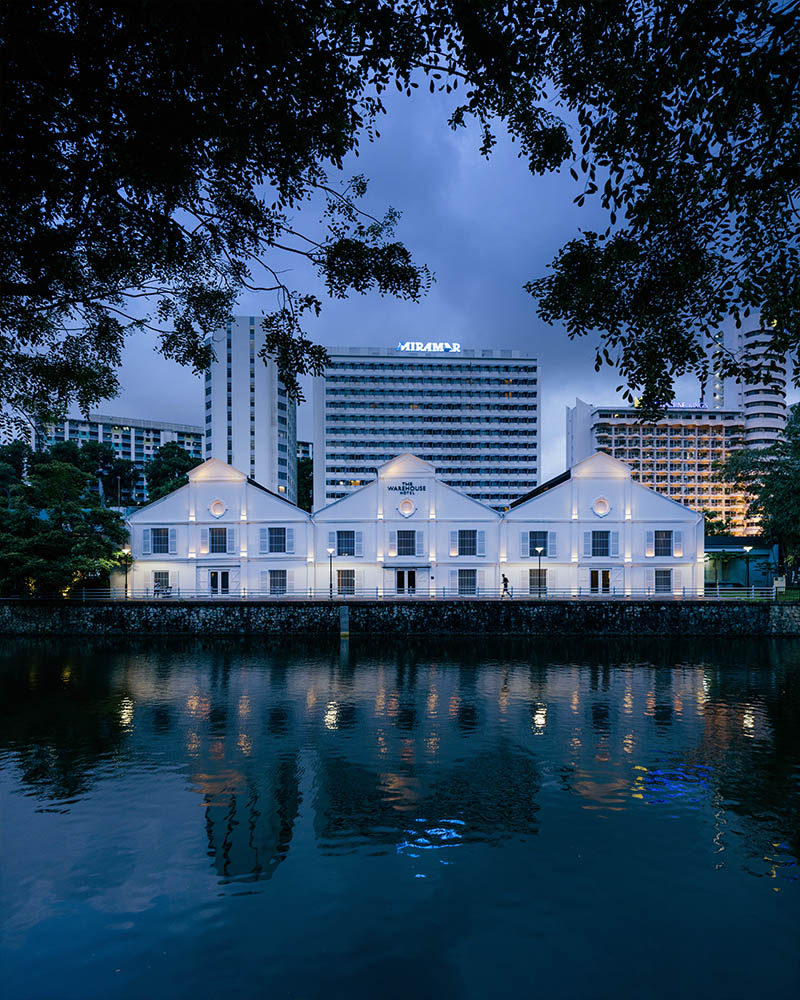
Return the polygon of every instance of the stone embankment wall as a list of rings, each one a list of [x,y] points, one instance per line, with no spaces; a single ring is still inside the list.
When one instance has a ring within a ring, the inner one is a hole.
[[[800,603],[695,602],[689,601],[548,601],[544,602],[458,601],[418,601],[348,601],[350,635],[483,635],[520,636],[529,635],[688,636],[800,636]],[[260,602],[214,601],[178,602],[164,601],[147,602],[0,602],[0,634],[34,636],[63,635],[110,636],[185,635],[339,635],[341,602]]]

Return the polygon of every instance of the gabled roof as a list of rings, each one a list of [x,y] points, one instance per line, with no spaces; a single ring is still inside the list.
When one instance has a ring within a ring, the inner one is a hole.
[[[396,465],[401,466],[403,475],[412,475],[416,470],[419,474],[428,475],[435,475],[436,470],[433,465],[411,453],[407,452],[398,455],[381,465],[377,469],[378,477],[385,476],[391,469],[391,467]]]
[[[186,474],[191,482],[196,480],[205,481],[217,481],[240,482],[247,479],[246,475],[240,471],[216,458],[211,458],[192,469]]]
[[[526,502],[531,499],[544,493],[570,480],[571,476],[571,470],[566,471],[546,482],[540,485],[521,497],[515,500],[508,506],[510,510]]]

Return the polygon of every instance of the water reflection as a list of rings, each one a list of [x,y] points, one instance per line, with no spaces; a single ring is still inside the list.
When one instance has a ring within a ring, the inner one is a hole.
[[[116,893],[134,871],[147,909],[164,893],[162,869],[171,864],[184,883],[211,876],[219,892],[268,892],[280,872],[296,888],[355,857],[381,859],[385,879],[474,879],[481,850],[520,851],[508,884],[537,875],[538,892],[576,878],[568,857],[585,858],[585,841],[609,852],[609,881],[619,865],[645,865],[641,837],[663,864],[718,872],[734,870],[742,879],[767,879],[777,891],[796,885],[800,840],[800,645],[789,643],[646,644],[447,643],[375,645],[353,641],[344,649],[304,645],[172,644],[122,651],[112,645],[7,643],[0,657],[0,777],[5,795],[30,798],[33,809],[51,813],[79,847],[30,914],[30,884],[51,878],[35,849],[24,856],[29,872],[9,898],[12,925],[24,930],[53,915],[57,896],[83,891],[101,869]],[[21,839],[41,832],[20,807]],[[617,892],[613,882],[592,891]]]

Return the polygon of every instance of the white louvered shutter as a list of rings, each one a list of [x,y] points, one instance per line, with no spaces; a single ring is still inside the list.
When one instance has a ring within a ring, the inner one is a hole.
[[[363,531],[355,531],[355,557],[363,557]]]
[[[547,568],[547,589],[551,594],[557,590],[557,576],[555,568]]]
[[[168,528],[168,554],[177,554],[177,528]]]
[[[235,528],[231,527],[228,527],[226,537],[226,552],[230,554],[235,553],[235,547],[236,543],[235,536]]]
[[[673,556],[677,558],[682,558],[683,554],[682,531],[673,531]]]
[[[681,588],[682,584],[682,574],[680,568],[672,568],[672,588],[675,593],[679,592]]]
[[[269,589],[269,584],[268,571],[261,571],[259,575],[260,577],[260,592],[263,594],[267,593]]]
[[[209,550],[209,528],[201,528],[201,532],[200,551],[201,554],[208,554]]]
[[[520,589],[520,594],[528,594],[530,590],[530,573],[529,569],[522,569],[520,572],[520,581],[519,585]]]
[[[393,558],[397,556],[397,530],[390,530],[389,535],[388,557]]]
[[[591,532],[583,532],[583,557],[591,557],[592,549],[591,536]]]
[[[174,594],[179,588],[179,582],[180,576],[179,571],[170,571],[169,576],[169,581],[170,585]]]
[[[648,591],[652,593],[654,591],[655,583],[655,570],[652,568],[647,568],[645,571],[645,585]]]
[[[449,586],[448,590],[450,595],[456,594],[458,591],[458,570],[449,570]]]
[[[612,531],[610,534],[610,556],[615,557],[619,556],[619,531]]]
[[[419,557],[424,556],[424,535],[422,531],[416,531],[415,548],[415,555]]]
[[[291,527],[286,527],[286,553],[290,554],[294,554],[295,550],[295,530]]]
[[[458,556],[458,531],[450,531],[449,536],[449,553],[451,557]]]
[[[645,531],[645,556],[649,558],[654,556],[654,531]]]
[[[478,570],[477,577],[477,585],[480,593],[485,593],[486,587],[486,570]]]
[[[294,594],[294,570],[289,569],[286,573],[286,590],[287,594]]]
[[[259,529],[259,554],[267,554],[268,550],[268,530],[265,526]]]
[[[557,558],[557,532],[552,531],[548,532],[547,545],[547,558]]]
[[[355,587],[357,595],[363,595],[365,588],[365,571],[362,569],[357,569],[355,575]]]
[[[143,554],[152,554],[152,537],[150,528],[144,528],[142,536],[142,548]]]
[[[477,537],[476,552],[477,556],[485,556],[486,552],[486,532],[480,529],[477,533]]]
[[[530,557],[530,539],[529,532],[525,531],[520,531],[520,558],[524,559]]]

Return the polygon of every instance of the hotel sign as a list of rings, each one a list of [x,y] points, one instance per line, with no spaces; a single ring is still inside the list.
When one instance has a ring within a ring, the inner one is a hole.
[[[460,353],[461,347],[460,343],[438,342],[422,342],[406,341],[398,343],[396,350],[400,352],[446,353]]]
[[[399,484],[387,485],[387,491],[397,492],[405,495],[409,495],[418,492],[426,492],[426,485],[415,483],[411,481],[403,481]]]

